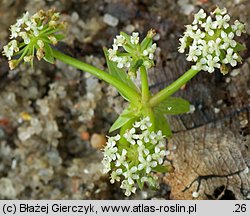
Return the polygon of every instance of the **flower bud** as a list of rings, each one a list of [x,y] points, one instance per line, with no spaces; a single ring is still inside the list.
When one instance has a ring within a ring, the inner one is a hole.
[[[18,63],[18,60],[12,60],[8,61],[9,66],[11,70],[12,70],[17,67]]]

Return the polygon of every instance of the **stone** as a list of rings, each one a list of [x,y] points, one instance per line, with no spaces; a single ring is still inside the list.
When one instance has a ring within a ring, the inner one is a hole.
[[[8,178],[1,178],[0,181],[0,199],[15,199],[16,195],[16,191],[11,180]]]
[[[76,23],[79,19],[79,16],[77,12],[73,12],[71,15],[71,21],[72,23]]]
[[[95,133],[91,136],[90,142],[92,147],[96,149],[100,149],[103,148],[104,144],[105,146],[106,140],[106,139],[104,135]]]
[[[110,26],[115,27],[118,25],[119,21],[117,18],[109,14],[105,14],[103,18],[103,22]]]

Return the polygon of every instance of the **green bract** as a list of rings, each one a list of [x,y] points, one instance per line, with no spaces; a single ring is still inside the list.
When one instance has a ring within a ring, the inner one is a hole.
[[[11,31],[10,39],[12,39],[3,49],[3,54],[7,57],[9,61],[9,65],[10,69],[14,69],[23,59],[25,63],[26,62],[30,62],[33,66],[33,60],[35,55],[39,60],[43,59],[53,64],[54,60],[52,53],[51,45],[56,45],[59,40],[63,39],[63,35],[58,33],[65,28],[65,23],[59,20],[60,15],[53,10],[46,11],[41,10],[35,14],[30,17],[29,12],[25,13],[22,18],[18,19],[16,23],[10,27],[10,33]]]

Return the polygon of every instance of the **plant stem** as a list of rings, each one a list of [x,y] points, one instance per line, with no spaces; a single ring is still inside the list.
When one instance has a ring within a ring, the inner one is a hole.
[[[196,70],[190,69],[189,70],[175,81],[168,86],[167,87],[156,94],[150,99],[149,104],[151,107],[155,107],[156,106],[166,99],[174,93],[179,89],[186,83],[196,75],[199,71],[200,70]]]
[[[149,97],[149,91],[148,80],[147,73],[145,67],[146,66],[141,66],[140,69],[141,86],[142,98],[142,102],[145,103],[148,101]]]
[[[95,67],[81,61],[69,56],[62,53],[58,51],[53,49],[53,56],[57,59],[63,62],[76,68],[87,72],[95,76],[100,79],[101,79],[113,86],[123,94],[131,103],[136,104],[140,103],[140,94],[136,91],[125,84],[108,73]]]

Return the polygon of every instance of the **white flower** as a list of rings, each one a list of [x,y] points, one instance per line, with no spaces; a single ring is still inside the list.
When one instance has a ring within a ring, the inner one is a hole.
[[[118,148],[116,147],[106,145],[104,149],[104,158],[106,158],[110,163],[113,159],[113,162],[116,158],[116,154],[118,150]]]
[[[227,64],[231,64],[232,67],[233,65],[233,67],[237,65],[237,61],[236,60],[238,59],[238,55],[235,53],[234,53],[232,48],[228,48],[230,49],[227,49],[227,53],[225,59],[223,59],[223,63]]]
[[[19,33],[19,37],[20,35],[24,41],[25,44],[29,44],[30,42],[30,38],[29,38],[27,33],[22,31],[22,32]]]
[[[166,157],[166,152],[165,150],[161,150],[157,145],[155,148],[155,153],[152,154],[152,159],[158,162],[158,164],[162,165],[161,164],[163,163],[163,159],[165,155]]]
[[[118,49],[119,47],[115,44],[112,45],[114,51],[118,51]]]
[[[146,148],[144,144],[141,144],[140,146],[139,144],[137,150],[139,155],[143,154],[143,153]]]
[[[103,173],[108,173],[111,169],[111,165],[109,159],[106,158],[108,157],[104,157],[102,161],[103,167],[104,165],[103,169]]]
[[[204,39],[202,42],[203,43],[197,46],[197,48],[203,53],[200,55],[205,56],[208,54],[209,54],[209,50],[210,48],[208,44]]]
[[[115,39],[114,38],[114,42],[112,46],[113,46],[113,50],[116,51],[117,51],[119,47],[123,46],[125,43],[125,37],[121,35],[117,35]]]
[[[187,61],[192,61],[196,62],[198,59],[198,55],[199,57],[202,53],[200,49],[197,49],[199,48],[195,45],[191,46],[190,45],[190,49],[187,59]]]
[[[19,27],[27,21],[28,21],[29,17],[29,12],[27,11],[24,15],[23,13],[23,17],[19,19],[17,19],[17,21],[16,25]]]
[[[138,167],[134,166],[130,168],[127,166],[126,165],[127,170],[121,174],[123,174],[123,175],[131,186],[132,185],[134,184],[134,180],[138,179],[140,177],[138,176],[140,175],[136,174],[137,170],[137,168]]]
[[[125,56],[121,57],[117,57],[116,60],[117,64],[118,62],[117,66],[118,68],[122,68],[125,67],[129,68],[130,66],[131,59],[129,57]]]
[[[153,43],[151,47],[149,47],[143,51],[143,55],[146,56],[150,57],[148,58],[152,60],[153,60],[155,49],[156,51],[156,45],[154,42],[154,45]]]
[[[213,54],[215,52],[216,55],[219,56],[220,56],[221,53],[220,48],[221,40],[222,42],[221,38],[217,38],[215,41],[213,40],[208,41],[208,45],[209,49],[208,50],[210,54]]]
[[[125,37],[121,35],[116,36],[116,39],[114,39],[114,43],[117,47],[122,46],[123,46],[123,45],[125,42]]]
[[[120,136],[118,133],[117,135],[112,137],[108,137],[107,146],[110,147],[114,147],[115,146],[117,141],[119,141],[121,137]]]
[[[108,57],[109,55],[109,60],[116,62],[117,58],[117,57],[116,53],[117,55],[117,51],[113,49],[109,48],[111,49],[108,49],[108,55],[109,53]]]
[[[196,31],[198,29],[198,25],[186,25],[186,34],[188,35],[192,35],[194,31]]]
[[[147,150],[149,149],[145,149],[144,151],[146,158],[143,157],[143,155],[140,155],[138,159],[140,162],[140,164],[138,166],[138,170],[140,170],[145,169],[147,174],[151,172],[152,168],[152,167],[156,167],[157,166],[157,162],[156,161],[152,161],[152,156],[151,156],[149,151]]]
[[[143,136],[142,139],[145,143],[149,143],[150,141],[150,136],[149,138],[150,134],[150,131],[148,130],[144,130],[142,133]]]
[[[126,140],[133,145],[135,145],[136,142],[133,137],[136,131],[135,128],[131,128],[129,131],[128,129],[124,135],[123,135]]]
[[[20,33],[21,28],[19,26],[15,25],[11,25],[10,28],[11,34],[10,39],[17,38],[18,36],[19,31]]]
[[[157,140],[156,139],[156,133],[154,131],[149,134],[150,141],[154,144],[155,144],[159,141]]]
[[[126,149],[123,149],[122,152],[121,156],[119,153],[116,153],[117,160],[115,162],[115,166],[119,167],[120,166],[125,162],[127,151]]]
[[[214,35],[214,30],[211,29],[216,29],[217,25],[213,22],[211,17],[209,16],[208,16],[205,23],[201,23],[203,24],[200,26],[204,27],[205,31],[208,32],[209,35],[212,36]]]
[[[31,29],[35,27],[33,25],[37,26],[36,25],[36,23],[35,23],[30,20],[29,20],[25,22],[26,27],[24,29],[27,31],[31,30]]]
[[[222,28],[226,29],[230,26],[229,25],[228,21],[230,20],[230,16],[227,14],[223,17],[222,15],[218,15],[214,16],[216,17],[216,19],[215,23],[217,24],[217,28],[219,28],[224,27]]]
[[[15,40],[11,40],[8,44],[3,47],[4,51],[3,49],[3,53],[8,59],[9,60],[10,60],[14,53],[14,52],[18,52],[19,51],[19,47],[17,45],[17,41]]]
[[[133,185],[129,184],[128,180],[123,180],[120,187],[121,189],[125,189],[125,194],[126,196],[130,196],[132,194],[130,193],[135,193],[136,189]]]
[[[220,68],[220,64],[218,63],[220,60],[218,56],[212,57],[212,55],[208,55],[207,58],[207,71],[210,73],[214,72],[215,68]]]
[[[142,119],[140,120],[142,121],[136,122],[132,125],[136,128],[140,128],[142,131],[147,129],[152,126],[152,122],[151,124],[150,119],[147,115],[147,117]]]
[[[187,46],[187,40],[188,36],[186,35],[183,36],[183,37],[179,39],[180,43],[180,47],[179,45],[178,50],[180,53],[184,53]]]
[[[130,38],[130,42],[133,44],[138,44],[139,42],[139,33],[137,32],[133,32],[131,37]]]
[[[162,135],[162,131],[160,130],[158,131],[156,132],[158,133],[152,132],[149,134],[150,142],[155,145],[157,144],[161,146],[163,145],[164,147],[165,143],[165,141],[164,137],[166,137]]]
[[[122,168],[121,170],[120,168],[112,172],[110,178],[111,178],[110,181],[113,185],[115,181],[119,181],[118,182],[120,181],[120,176],[118,176],[122,174]]]
[[[241,36],[242,33],[246,33],[245,26],[245,25],[237,20],[236,19],[233,26],[232,24],[232,28],[235,33],[237,36]]]
[[[221,38],[222,38],[224,43],[223,44],[221,47],[224,49],[227,49],[229,46],[234,47],[238,44],[235,42],[237,41],[233,40],[234,36],[234,33],[232,32],[228,33],[228,34],[223,31],[221,33]]]
[[[203,9],[200,9],[197,14],[195,14],[193,23],[191,24],[200,24],[203,22],[201,20],[206,18],[206,14]]]
[[[212,14],[216,14],[225,15],[227,13],[227,9],[226,8],[222,8],[222,9],[218,7],[217,7]]]

